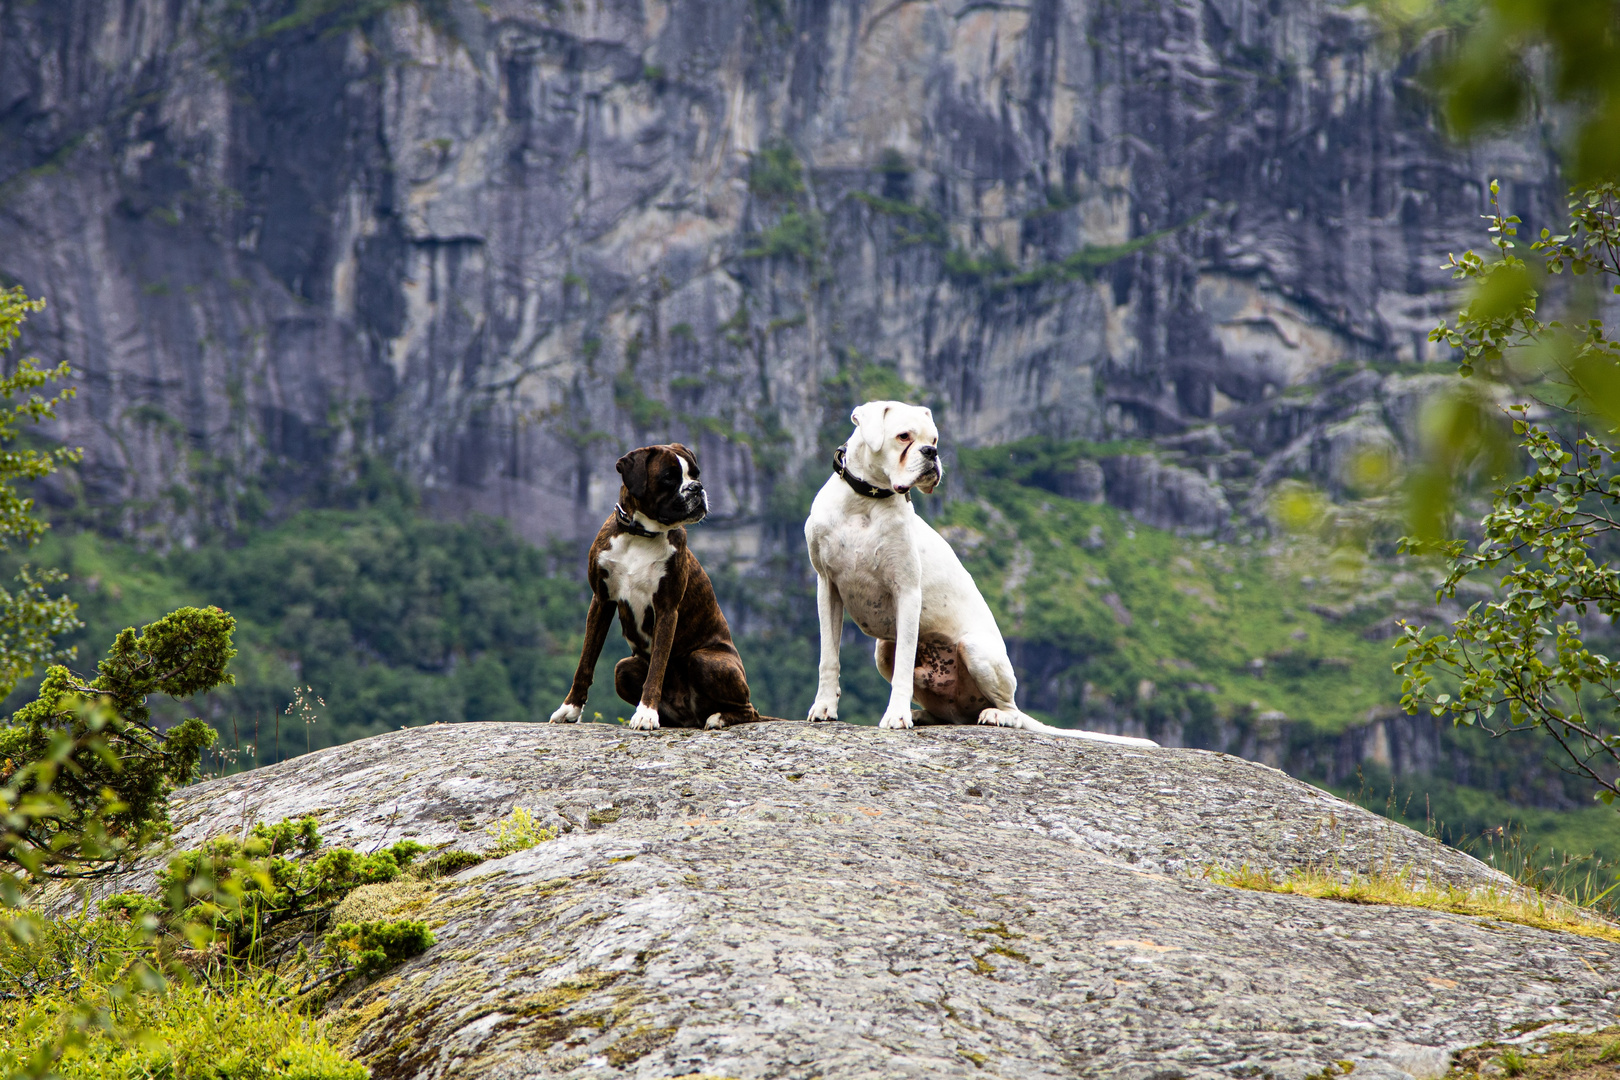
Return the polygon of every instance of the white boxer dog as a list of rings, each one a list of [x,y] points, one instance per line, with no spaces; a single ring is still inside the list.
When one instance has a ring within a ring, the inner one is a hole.
[[[880,728],[911,728],[915,722],[942,724],[980,723],[1137,746],[1157,746],[1150,740],[1055,728],[1026,715],[1015,704],[1016,678],[993,614],[950,545],[914,511],[909,494],[914,487],[931,494],[944,475],[938,456],[938,432],[929,409],[894,401],[871,401],[856,408],[850,417],[857,431],[834,455],[835,472],[816,496],[805,527],[810,560],[816,572],[821,647],[817,695],[808,715],[811,721],[836,720],[840,688],[840,642],[845,609],[864,633],[876,639],[876,664],[893,689]]]

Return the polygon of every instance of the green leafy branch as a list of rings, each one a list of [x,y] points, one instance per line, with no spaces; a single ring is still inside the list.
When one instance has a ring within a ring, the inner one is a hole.
[[[1529,475],[1497,489],[1492,510],[1482,521],[1482,538],[1470,549],[1467,541],[1451,540],[1441,546],[1451,563],[1436,598],[1454,598],[1462,581],[1480,572],[1501,572],[1498,600],[1475,602],[1445,633],[1426,637],[1420,628],[1404,627],[1405,658],[1393,667],[1402,678],[1402,705],[1410,712],[1423,710],[1500,734],[1506,730],[1539,728],[1552,737],[1578,772],[1596,784],[1606,804],[1620,794],[1615,778],[1620,774],[1620,664],[1587,644],[1580,620],[1592,613],[1611,618],[1620,610],[1620,572],[1592,554],[1605,535],[1620,532],[1620,451],[1586,435],[1568,449],[1554,433],[1528,422],[1526,406],[1515,406],[1513,427],[1532,463]]]
[[[231,642],[235,619],[216,608],[182,608],[136,632],[133,628],[121,632],[89,681],[61,666],[50,667],[36,700],[16,712],[0,733],[0,778],[18,787],[19,799],[48,796],[56,809],[20,820],[8,843],[0,846],[0,862],[9,861],[57,877],[88,877],[112,871],[122,851],[140,848],[167,826],[166,798],[172,788],[194,779],[203,750],[215,741],[216,732],[195,716],[162,732],[152,724],[148,697],[157,692],[181,699],[235,681],[225,670],[236,651]],[[46,853],[58,852],[91,826],[105,830],[116,843],[66,860],[44,858]],[[59,763],[48,772],[44,765],[54,759]]]
[[[1591,642],[1591,617],[1611,620],[1620,610],[1620,574],[1602,555],[1620,529],[1620,457],[1610,433],[1620,428],[1620,348],[1597,317],[1550,319],[1547,312],[1555,278],[1564,274],[1590,282],[1620,279],[1620,189],[1610,182],[1570,194],[1568,228],[1557,236],[1545,228],[1530,246],[1531,261],[1515,254],[1520,219],[1498,206],[1499,185],[1491,182],[1489,226],[1494,258],[1470,252],[1447,261],[1457,279],[1472,283],[1472,294],[1452,325],[1442,322],[1430,337],[1458,351],[1460,375],[1509,386],[1549,407],[1545,410],[1522,401],[1505,408],[1529,472],[1495,488],[1477,540],[1440,539],[1445,522],[1434,508],[1448,497],[1456,473],[1469,454],[1485,449],[1505,471],[1508,437],[1485,418],[1492,408],[1485,395],[1454,394],[1442,404],[1440,434],[1418,474],[1417,495],[1427,481],[1428,527],[1404,542],[1411,551],[1440,553],[1449,561],[1436,600],[1454,599],[1467,579],[1498,575],[1492,599],[1475,602],[1443,633],[1430,636],[1410,625],[1403,630],[1404,658],[1393,667],[1402,678],[1403,706],[1501,734],[1514,730],[1540,730],[1555,741],[1575,773],[1593,782],[1606,803],[1620,793],[1620,665]],[[1578,316],[1592,288],[1559,285],[1560,303]]]

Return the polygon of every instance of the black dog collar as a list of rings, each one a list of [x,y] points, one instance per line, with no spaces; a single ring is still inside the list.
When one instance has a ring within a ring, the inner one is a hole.
[[[839,446],[835,451],[833,460],[835,475],[839,476],[857,494],[868,498],[885,499],[897,494],[894,490],[879,488],[849,472],[845,464],[846,450],[845,446]],[[909,502],[910,496],[909,490],[904,496]]]
[[[647,538],[655,538],[663,534],[656,531],[646,529],[629,514],[624,510],[621,504],[615,503],[615,515],[617,523],[622,530],[635,536]]]

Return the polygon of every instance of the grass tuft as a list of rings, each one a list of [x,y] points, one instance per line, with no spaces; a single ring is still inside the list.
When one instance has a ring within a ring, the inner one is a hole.
[[[1595,1033],[1558,1032],[1539,1038],[1530,1046],[1505,1046],[1495,1041],[1458,1051],[1445,1080],[1481,1080],[1486,1077],[1525,1077],[1529,1080],[1611,1080],[1616,1075],[1614,1064],[1620,1057],[1620,1028],[1611,1027]]]
[[[1235,869],[1208,867],[1205,878],[1218,884],[1256,891],[1287,894],[1359,904],[1413,907],[1515,923],[1551,931],[1571,933],[1620,943],[1620,926],[1566,900],[1516,887],[1462,889],[1439,885],[1420,878],[1408,869],[1360,874],[1318,869],[1297,870],[1286,875],[1243,865]]]

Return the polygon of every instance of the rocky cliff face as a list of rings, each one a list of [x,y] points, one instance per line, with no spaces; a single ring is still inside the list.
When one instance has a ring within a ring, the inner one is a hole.
[[[1620,946],[1495,921],[1231,889],[1206,880],[1207,867],[1402,869],[1462,889],[1506,882],[1483,864],[1261,765],[1198,750],[1144,751],[984,729],[895,731],[783,722],[727,731],[635,733],[619,727],[467,724],[399,731],[182,791],[173,801],[181,845],[246,831],[254,821],[317,813],[327,841],[369,850],[405,837],[463,848],[488,844],[483,828],[519,806],[565,831],[555,839],[431,883],[366,886],[343,902],[342,918],[426,918],[438,944],[384,977],[347,988],[327,1011],[379,1080],[535,1076],[891,1077],[1304,1077],[1347,1073],[1384,1080],[1439,1078],[1453,1049],[1550,1023],[1581,1028],[1610,1025],[1620,993]],[[149,868],[99,889],[151,888]]]
[[[1512,207],[1536,225],[1559,200],[1550,154],[1533,136],[1468,155],[1444,147],[1414,85],[1415,61],[1386,52],[1363,10],[1332,3],[856,0],[0,0],[0,272],[53,302],[29,329],[32,350],[80,369],[85,392],[60,433],[90,451],[82,478],[94,503],[120,507],[125,529],[186,530],[353,476],[370,459],[398,466],[447,510],[506,515],[531,537],[592,532],[617,489],[611,462],[624,447],[674,436],[699,447],[720,515],[748,534],[772,506],[772,492],[825,469],[821,446],[852,400],[893,389],[936,406],[949,444],[986,444],[1032,435],[1160,439],[1162,455],[1084,477],[1151,522],[1210,532],[1269,478],[1304,470],[1332,483],[1353,449],[1409,439],[1414,381],[1398,372],[1427,356],[1424,334],[1447,305],[1443,253],[1475,243],[1485,180],[1502,176]]]

